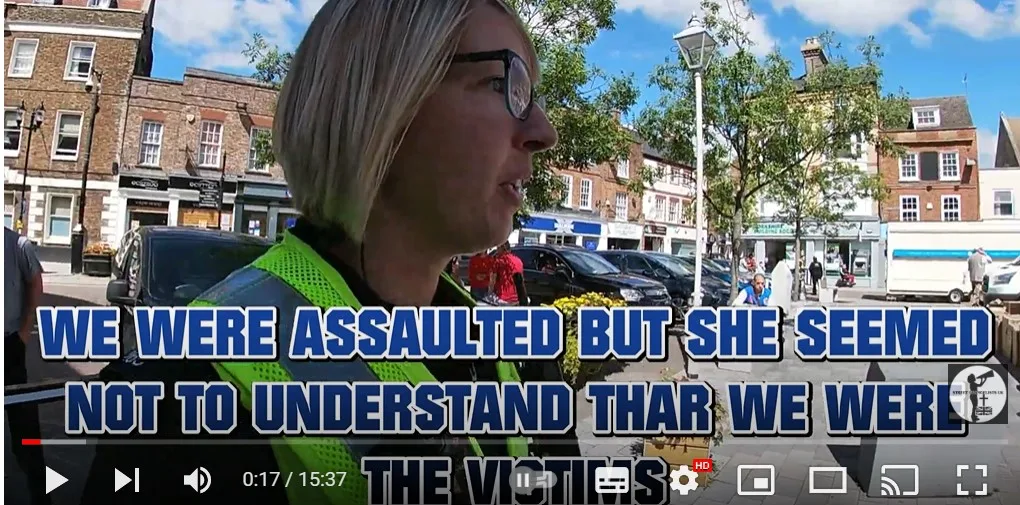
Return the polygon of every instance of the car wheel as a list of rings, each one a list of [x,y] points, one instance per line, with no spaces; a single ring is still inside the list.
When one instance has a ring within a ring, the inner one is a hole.
[[[959,304],[963,299],[963,293],[960,289],[955,289],[950,292],[948,296],[950,303]]]

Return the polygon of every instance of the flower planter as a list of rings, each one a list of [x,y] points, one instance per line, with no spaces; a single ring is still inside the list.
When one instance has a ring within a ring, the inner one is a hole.
[[[112,274],[112,256],[105,254],[83,254],[83,274],[95,277],[110,277]]]

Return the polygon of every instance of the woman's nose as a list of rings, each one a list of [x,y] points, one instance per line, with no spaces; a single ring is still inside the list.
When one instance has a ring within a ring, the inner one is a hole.
[[[555,129],[551,123],[545,111],[540,107],[536,105],[533,108],[528,118],[524,123],[527,130],[524,137],[523,147],[529,152],[534,153],[550,149],[555,146],[558,140],[558,135]]]

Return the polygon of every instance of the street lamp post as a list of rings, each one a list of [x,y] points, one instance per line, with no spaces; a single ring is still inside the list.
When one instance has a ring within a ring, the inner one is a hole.
[[[680,52],[689,69],[694,72],[696,101],[696,243],[694,294],[694,306],[702,305],[702,275],[706,236],[704,202],[704,157],[702,89],[702,72],[709,65],[718,44],[703,26],[695,14],[690,20],[687,28],[674,36]]]
[[[99,111],[99,100],[102,88],[102,72],[93,69],[85,83],[85,91],[92,94],[91,112],[87,134],[86,147],[83,157],[83,164],[80,191],[78,202],[78,209],[77,224],[72,232],[71,243],[71,272],[75,274],[81,273],[83,269],[83,259],[87,230],[84,224],[87,194],[87,186],[96,117]]]
[[[28,130],[28,134],[26,144],[25,158],[23,166],[23,174],[19,202],[19,215],[18,220],[21,226],[19,233],[27,234],[27,226],[25,222],[25,217],[26,206],[25,202],[31,147],[33,132],[40,128],[44,120],[45,109],[42,101],[32,112],[32,114],[27,124],[25,125],[24,116],[26,112],[24,100],[17,109],[17,125],[19,129],[23,128]]]

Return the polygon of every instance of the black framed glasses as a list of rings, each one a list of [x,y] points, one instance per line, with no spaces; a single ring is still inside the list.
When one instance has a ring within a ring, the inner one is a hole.
[[[470,63],[490,61],[501,61],[504,65],[504,81],[503,92],[506,106],[511,115],[517,119],[523,121],[527,120],[536,102],[535,92],[528,66],[520,56],[510,49],[457,54],[453,56],[453,63]]]

